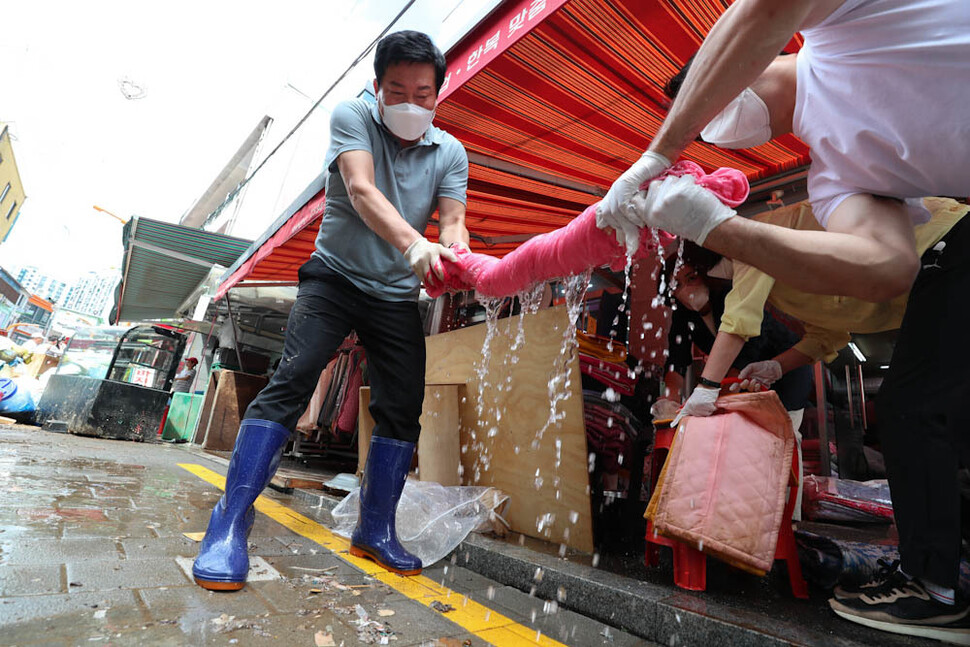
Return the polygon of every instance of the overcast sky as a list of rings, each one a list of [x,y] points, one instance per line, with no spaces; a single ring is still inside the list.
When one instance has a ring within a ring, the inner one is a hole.
[[[124,218],[135,215],[176,222],[209,185],[264,114],[275,119],[261,154],[282,138],[363,49],[406,4],[406,0],[278,0],[272,3],[252,0],[148,3],[115,0],[82,2],[60,0],[52,2],[14,2],[4,5],[4,34],[0,44],[3,78],[0,87],[0,120],[10,125],[15,155],[28,198],[8,241],[0,246],[0,266],[34,265],[66,281],[82,272],[117,267],[121,261],[121,223],[91,208],[96,204]],[[428,32],[444,49],[494,5],[496,0],[418,0],[393,29],[412,28]],[[320,154],[289,154],[287,172],[300,181],[315,174],[325,146],[319,127],[297,145]],[[369,57],[325,103],[320,119],[335,102],[354,95],[373,74]],[[279,213],[267,213],[264,222],[235,233],[253,238]],[[272,209],[277,212],[293,198],[279,191]],[[143,98],[128,99],[122,89],[136,94],[143,90]]]

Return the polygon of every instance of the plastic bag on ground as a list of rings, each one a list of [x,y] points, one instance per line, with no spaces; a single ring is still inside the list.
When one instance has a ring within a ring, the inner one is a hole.
[[[810,475],[805,478],[803,506],[803,516],[807,519],[818,521],[838,521],[869,523],[891,523],[893,519],[893,508],[887,480],[875,480],[862,482],[832,477]]]
[[[32,378],[19,378],[15,379],[5,378],[0,378],[0,414],[20,420],[27,419],[32,416],[36,408],[35,402],[33,397],[27,387],[37,381]]]
[[[492,530],[501,508],[510,498],[495,488],[472,486],[458,486],[446,487],[434,482],[426,482],[407,479],[397,510],[396,523],[398,537],[404,547],[421,560],[425,569],[450,554],[471,532]],[[349,539],[358,521],[359,488],[356,488],[332,510],[336,533]]]
[[[811,524],[812,530],[798,529],[795,533],[800,562],[806,579],[826,589],[831,589],[837,584],[858,586],[881,578],[880,571],[885,565],[899,559],[898,546],[893,539],[870,539],[862,542],[824,533],[841,533],[842,529],[824,524]],[[959,588],[965,593],[970,593],[970,564],[964,558],[960,563]]]

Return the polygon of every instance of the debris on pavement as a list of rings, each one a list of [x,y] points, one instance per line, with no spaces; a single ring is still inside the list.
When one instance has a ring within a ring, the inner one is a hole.
[[[264,630],[262,625],[252,620],[245,620],[241,619],[237,620],[235,616],[223,613],[219,617],[211,619],[210,622],[216,626],[215,633],[227,633],[242,629],[251,629],[254,635],[262,637],[272,637],[271,634]]]
[[[358,641],[363,644],[369,644],[388,645],[389,641],[398,639],[394,632],[385,624],[370,619],[369,614],[361,605],[357,604],[354,609],[358,618],[349,623],[357,627]]]
[[[336,645],[332,633],[326,633],[323,631],[317,631],[314,637],[315,645],[317,647],[335,647]]]
[[[440,613],[444,614],[452,611],[455,609],[452,605],[443,603],[437,600],[433,600],[429,605],[432,609]]]

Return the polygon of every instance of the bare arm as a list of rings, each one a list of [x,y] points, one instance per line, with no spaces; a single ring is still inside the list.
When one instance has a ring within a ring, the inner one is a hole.
[[[668,115],[649,148],[673,161],[699,133],[707,123],[746,87],[756,79],[803,25],[816,21],[819,15],[826,15],[844,0],[739,0],[727,9],[711,30],[696,55],[694,62]]]
[[[814,361],[811,357],[793,348],[791,348],[773,358],[781,365],[783,375],[793,370],[813,363]]]
[[[919,266],[912,224],[902,202],[860,194],[847,199],[830,215],[828,231],[798,231],[733,216],[711,231],[705,242],[705,247],[758,268],[780,281],[810,293],[850,296],[870,301],[887,301],[909,290]]]
[[[719,331],[717,335],[707,362],[702,373],[703,378],[717,382],[721,382],[726,377],[745,342],[744,338],[727,332]]]
[[[469,241],[469,235],[465,223],[466,206],[461,201],[450,198],[441,197],[438,204],[439,222],[439,241],[446,246],[458,242],[468,245]]]
[[[362,150],[354,150],[341,153],[337,159],[337,164],[353,206],[366,225],[383,239],[403,253],[420,235],[398,212],[376,186],[375,182],[373,157],[370,152]]]

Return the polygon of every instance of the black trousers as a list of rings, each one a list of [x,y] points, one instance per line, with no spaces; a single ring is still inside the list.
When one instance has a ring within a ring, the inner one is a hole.
[[[806,408],[813,383],[813,375],[811,366],[802,366],[786,373],[770,387],[777,393],[786,411],[793,411]]]
[[[970,320],[970,224],[966,216],[943,239],[947,245],[941,253],[929,249],[922,259],[922,268],[912,288],[891,362],[877,399],[878,428],[885,459],[900,542],[901,565],[906,574],[956,589],[960,557],[960,498],[957,473],[960,460],[966,461],[970,438],[970,348],[967,341],[967,327]]]
[[[371,394],[369,410],[375,421],[374,435],[416,443],[420,432],[419,419],[423,406],[426,355],[423,329],[417,303],[381,300],[364,293],[342,276],[326,268],[320,260],[313,258],[301,268],[299,293],[288,318],[282,360],[270,381],[247,408],[245,418],[270,420],[292,430],[306,408],[324,367],[351,330],[355,330],[366,350]]]

